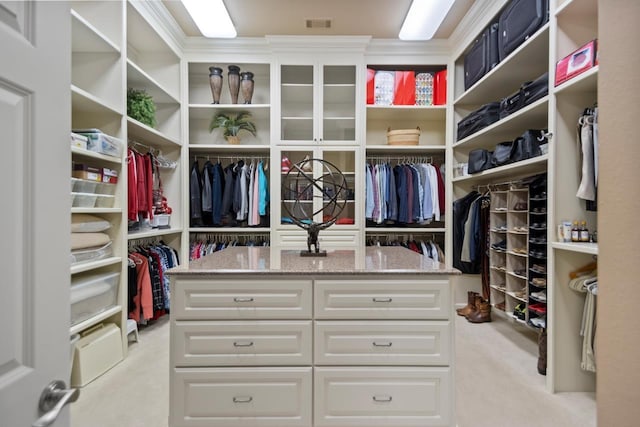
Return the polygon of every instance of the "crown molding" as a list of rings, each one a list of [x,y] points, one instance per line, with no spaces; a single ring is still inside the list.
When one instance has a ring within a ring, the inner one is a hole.
[[[231,39],[214,39],[197,36],[199,37],[187,37],[185,41],[183,59],[190,61],[197,60],[198,58],[209,57],[213,55],[222,59],[226,58],[230,61],[270,62],[271,48],[265,39],[261,37],[243,37]]]
[[[334,53],[358,53],[363,54],[371,40],[371,36],[290,36],[268,35],[264,37],[274,53],[284,51],[288,53],[296,52],[303,53],[329,52]]]
[[[186,36],[177,22],[162,3],[158,1],[129,0],[128,3],[144,16],[147,20],[158,31],[161,36],[170,46],[178,57],[182,57]]]
[[[367,48],[365,54],[368,62],[381,64],[388,63],[398,63],[398,58],[404,58],[400,61],[407,64],[411,63],[428,64],[446,64],[450,56],[450,47],[448,41],[444,39],[437,39],[425,41],[404,41],[396,39],[372,39]]]
[[[498,14],[503,7],[507,4],[509,0],[477,0],[460,22],[448,40],[451,49],[450,52],[453,56],[454,60],[460,56],[478,36],[480,30],[488,25]]]

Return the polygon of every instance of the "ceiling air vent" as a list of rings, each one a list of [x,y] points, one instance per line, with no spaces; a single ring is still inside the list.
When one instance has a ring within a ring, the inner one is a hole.
[[[307,19],[305,20],[306,24],[306,28],[331,28],[332,23],[331,19]]]

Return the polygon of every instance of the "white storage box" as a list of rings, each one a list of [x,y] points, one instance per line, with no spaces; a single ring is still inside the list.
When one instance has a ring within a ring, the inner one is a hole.
[[[87,147],[88,150],[115,157],[120,157],[122,154],[123,144],[119,139],[103,133],[98,129],[84,129],[80,130],[73,130],[77,133],[87,137],[88,138]]]
[[[76,147],[82,149],[87,149],[88,138],[84,135],[76,134],[72,132],[71,135],[71,147]]]
[[[101,324],[84,333],[82,338],[75,344],[71,382],[71,387],[83,387],[95,379],[109,370],[123,359],[122,339],[120,329],[114,324],[110,323],[105,325]]]
[[[79,193],[71,192],[72,200],[72,207],[91,208],[95,206],[97,195],[90,193]]]
[[[112,241],[103,246],[95,248],[88,248],[80,250],[75,250],[71,252],[71,264],[75,264],[85,262],[97,261],[103,259],[110,257],[113,253],[112,248]]]
[[[154,228],[170,228],[170,219],[171,215],[169,214],[155,214],[152,219],[151,222],[151,226]]]
[[[72,283],[70,296],[71,304],[71,322],[72,326],[88,319],[116,305],[117,299],[117,285],[120,273],[112,273],[93,275],[80,275],[72,277]]]

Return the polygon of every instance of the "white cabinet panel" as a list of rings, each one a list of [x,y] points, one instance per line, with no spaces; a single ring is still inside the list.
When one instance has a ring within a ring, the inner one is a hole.
[[[451,356],[450,325],[448,321],[389,321],[385,322],[369,321],[318,321],[315,325],[315,356],[314,361],[317,365],[449,365]]]
[[[311,367],[279,369],[275,368],[209,368],[173,369],[172,399],[173,409],[169,425],[176,427],[311,427],[312,381]]]
[[[172,332],[176,345],[173,349],[175,366],[247,366],[270,365],[311,365],[312,331],[311,321],[245,321],[241,322],[205,321],[177,321]]]
[[[449,368],[316,368],[314,376],[314,402],[315,406],[314,425],[318,427],[369,427],[386,426],[390,427],[431,426],[449,426],[452,418],[451,391],[451,373]]]
[[[391,278],[387,281],[378,281],[373,283],[366,280],[316,280],[314,288],[315,317],[319,319],[446,319],[450,316],[451,308],[449,285],[446,280],[400,280]]]
[[[311,280],[177,280],[172,293],[173,316],[179,320],[200,319],[204,320],[225,319],[233,320],[240,319],[310,319],[312,314],[311,297]]]

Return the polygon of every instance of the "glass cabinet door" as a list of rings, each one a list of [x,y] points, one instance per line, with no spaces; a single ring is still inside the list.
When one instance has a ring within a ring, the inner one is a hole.
[[[336,222],[331,228],[343,228],[346,226],[354,226],[356,215],[355,193],[356,189],[356,154],[354,150],[337,149],[333,150],[323,149],[321,158],[336,168],[325,166],[321,172],[323,181],[322,210],[322,218],[320,218],[323,222],[328,221],[335,217]],[[342,176],[337,175],[333,172],[337,171],[341,172]]]
[[[314,124],[314,65],[281,65],[281,101],[280,109],[281,115],[281,133],[280,137],[282,141],[296,141],[311,142],[315,139]]]
[[[322,68],[323,77],[322,92],[322,134],[320,137],[320,142],[343,141],[355,141],[356,113],[356,67],[353,65],[324,65]]]
[[[314,178],[313,165],[313,161],[305,162],[305,160],[309,160],[314,158],[314,153],[312,149],[305,150],[283,150],[281,153],[281,169],[280,190],[281,198],[280,203],[281,225],[287,225],[294,224],[294,218],[303,222],[309,223],[314,220],[316,209],[314,206],[314,189],[313,182]]]

